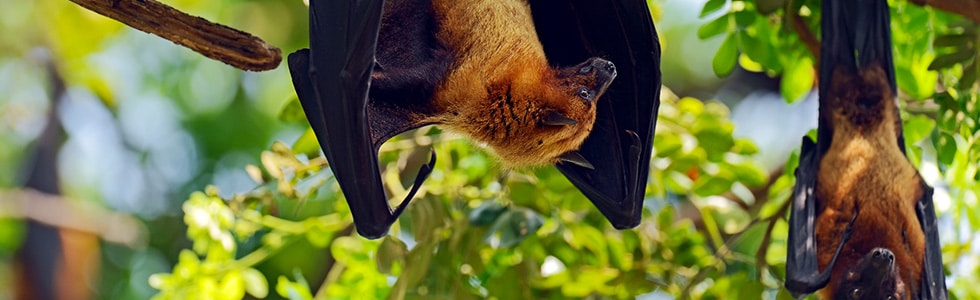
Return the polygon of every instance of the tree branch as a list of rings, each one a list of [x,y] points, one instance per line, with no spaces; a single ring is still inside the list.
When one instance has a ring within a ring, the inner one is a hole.
[[[31,189],[21,190],[0,190],[0,218],[8,218],[27,219],[55,227],[94,234],[106,241],[125,245],[132,248],[143,248],[147,242],[145,229],[139,221],[133,217],[123,213],[113,212],[97,206],[78,201],[65,200],[61,196],[44,193]]]
[[[205,19],[190,15],[154,0],[70,0],[73,2],[92,11],[121,22],[136,29],[156,35],[188,48],[212,59],[220,61],[240,69],[251,71],[261,71],[273,69],[278,66],[281,60],[281,54],[279,49],[246,32],[211,22]]]
[[[798,34],[800,39],[806,46],[811,52],[814,56],[815,60],[819,60],[820,54],[820,44],[815,35],[809,28],[806,23],[804,19],[798,14],[792,13],[790,19],[791,17],[791,24],[793,28]]]
[[[911,0],[910,2],[917,5],[924,6],[926,5],[955,14],[961,15],[974,21],[975,22],[980,23],[980,0]]]

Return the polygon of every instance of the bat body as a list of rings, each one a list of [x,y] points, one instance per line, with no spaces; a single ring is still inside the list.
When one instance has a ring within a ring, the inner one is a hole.
[[[299,99],[350,205],[358,231],[365,237],[380,237],[403,210],[431,170],[435,156],[420,171],[411,190],[399,206],[392,210],[384,193],[377,168],[377,150],[384,141],[401,132],[433,124],[465,136],[493,152],[508,167],[536,166],[553,163],[581,189],[617,227],[634,227],[639,221],[642,192],[649,158],[659,94],[659,44],[644,0],[623,0],[598,6],[590,1],[456,0],[333,1],[313,0],[310,7],[311,46],[289,55],[289,66]],[[613,82],[620,70],[629,70],[624,83]]]
[[[591,58],[579,65],[566,68],[551,68],[536,33],[528,4],[524,0],[468,1],[440,0],[386,1],[378,40],[376,68],[372,75],[371,102],[404,107],[403,103],[414,103],[407,121],[389,132],[378,132],[377,144],[397,133],[424,125],[435,124],[468,137],[479,144],[486,146],[510,166],[536,166],[557,162],[562,155],[577,150],[588,134],[595,119],[595,103],[616,76],[615,64],[600,58]]]
[[[891,53],[888,8],[885,0],[865,0],[855,1],[829,0],[823,2],[818,140],[815,144],[805,137],[794,192],[787,264],[787,288],[797,296],[819,290],[823,299],[946,299],[946,293],[931,188],[925,184],[905,155]]]

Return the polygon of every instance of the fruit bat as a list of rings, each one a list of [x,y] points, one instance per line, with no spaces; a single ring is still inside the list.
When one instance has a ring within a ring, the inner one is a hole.
[[[793,195],[790,219],[785,286],[797,297],[819,290],[822,299],[946,299],[947,295],[931,187],[927,186],[905,154],[891,49],[889,11],[886,0],[824,0],[822,12],[819,82],[819,116],[816,144],[804,136]]]
[[[621,0],[599,3],[587,0],[560,1],[540,0],[349,0],[314,0],[310,2],[310,47],[290,54],[287,61],[299,100],[348,202],[359,234],[369,238],[382,237],[408,204],[435,165],[435,154],[421,167],[409,193],[393,210],[383,189],[376,155],[381,144],[398,133],[433,124],[470,138],[500,158],[506,167],[523,167],[553,164],[578,187],[617,228],[632,228],[639,223],[660,91],[660,46],[645,0]]]

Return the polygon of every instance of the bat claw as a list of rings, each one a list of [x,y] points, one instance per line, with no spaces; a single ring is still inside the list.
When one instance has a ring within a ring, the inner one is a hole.
[[[543,125],[557,126],[574,125],[579,123],[576,120],[569,118],[562,113],[554,110],[550,110],[542,119]]]
[[[559,157],[559,162],[565,162],[570,163],[589,169],[594,169],[594,166],[586,159],[579,153],[575,151],[571,151],[563,154]]]
[[[420,188],[422,184],[433,171],[436,160],[436,154],[434,149],[430,149],[431,156],[429,162],[421,166],[411,189],[404,199],[392,213],[392,222],[397,219],[413,198]]]

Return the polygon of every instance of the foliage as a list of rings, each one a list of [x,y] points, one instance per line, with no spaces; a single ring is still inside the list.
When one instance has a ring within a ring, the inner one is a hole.
[[[404,298],[502,299],[627,298],[650,294],[670,298],[717,299],[791,298],[783,288],[788,202],[797,156],[790,155],[781,171],[770,175],[758,165],[759,151],[751,141],[735,138],[725,103],[674,96],[664,89],[642,222],[635,230],[615,231],[590,203],[552,167],[530,170],[502,170],[494,159],[466,141],[432,127],[405,134],[383,145],[380,160],[387,194],[399,200],[432,150],[440,157],[434,172],[387,237],[371,241],[354,234],[348,207],[293,94],[284,68],[259,74],[237,72],[152,37],[133,32],[108,19],[88,14],[66,1],[1,1],[0,30],[22,33],[0,37],[0,95],[0,119],[0,188],[12,187],[40,129],[11,126],[43,118],[50,81],[43,67],[25,56],[34,47],[50,48],[52,60],[70,85],[72,103],[81,104],[86,120],[100,119],[101,131],[86,131],[96,125],[76,121],[67,125],[69,138],[61,153],[65,193],[143,218],[151,240],[144,248],[133,249],[103,242],[100,279],[90,283],[100,298],[208,299],[283,298],[293,299]],[[945,262],[954,299],[975,299],[978,268],[976,246],[980,215],[975,214],[980,186],[980,109],[978,105],[977,25],[950,14],[898,0],[891,3],[897,74],[909,157],[937,190]],[[726,75],[739,68],[779,78],[782,97],[795,101],[813,88],[816,63],[810,35],[818,39],[819,1],[765,0],[708,0],[700,10],[705,22],[696,36],[722,40],[711,65],[715,74]],[[299,1],[183,1],[173,5],[260,35],[287,53],[306,44],[305,6]],[[10,280],[10,260],[27,231],[22,220],[0,218],[0,299]],[[665,53],[665,60],[696,60],[677,53]],[[657,18],[663,13],[657,1],[649,1]],[[78,141],[91,135],[110,136],[94,141]]]
[[[437,155],[451,159],[442,160],[390,235],[378,241],[368,241],[354,235],[348,210],[322,157],[308,160],[279,143],[262,154],[263,168],[250,167],[251,173],[262,185],[257,189],[224,202],[197,192],[184,205],[195,252],[186,251],[172,273],[153,276],[154,286],[162,289],[160,299],[179,298],[179,291],[207,290],[231,274],[251,269],[270,253],[289,252],[290,243],[299,240],[330,253],[326,275],[314,276],[297,272],[273,277],[278,295],[292,299],[365,297],[372,298],[556,298],[595,296],[623,298],[653,292],[699,295],[707,292],[699,284],[727,271],[722,260],[711,255],[712,242],[703,237],[689,218],[679,218],[671,205],[651,205],[639,231],[617,231],[554,169],[498,171],[493,160],[464,142],[432,130],[420,130],[387,144],[381,156],[390,194],[403,194],[412,174],[429,152],[422,145],[434,144]],[[747,158],[756,151],[751,142],[731,138],[732,124],[727,121],[727,110],[722,104],[687,98],[667,100],[662,106],[660,140],[649,192],[652,204],[670,197],[680,204],[693,205],[685,200],[729,190],[734,185],[764,185],[766,175]],[[706,201],[695,203],[713,214],[700,217],[727,223],[729,218],[715,219],[728,208]],[[200,262],[182,258],[195,254],[204,256],[202,266],[214,262],[212,269],[224,272],[185,272]],[[228,241],[233,235],[239,243],[261,239],[255,250],[238,252]],[[308,283],[323,278],[320,287],[310,291]],[[240,296],[244,286],[227,284],[240,290],[223,293]],[[391,286],[387,276],[396,278]],[[278,211],[281,219],[269,214]],[[738,283],[750,283],[748,277]]]

